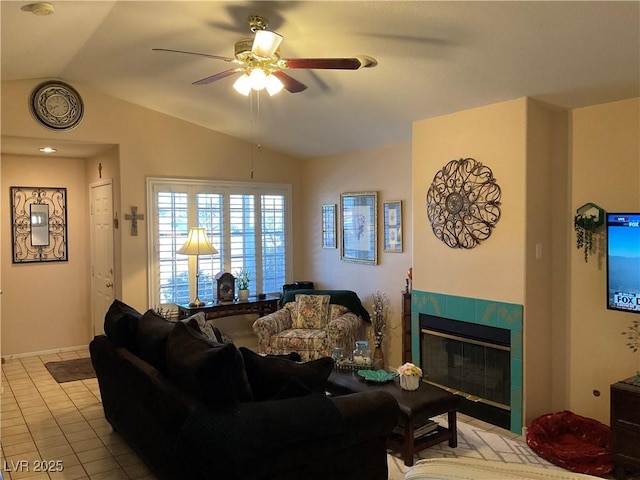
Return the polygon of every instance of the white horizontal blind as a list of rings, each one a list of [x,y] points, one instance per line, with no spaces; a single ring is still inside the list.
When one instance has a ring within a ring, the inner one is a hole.
[[[177,251],[185,242],[188,234],[187,211],[187,193],[157,192],[157,220],[158,230],[156,252],[157,250],[157,259],[156,263],[158,267],[159,293],[158,304],[175,303],[188,303],[189,299],[188,257],[184,255],[177,255]]]
[[[210,299],[214,298],[217,291],[215,277],[223,268],[224,251],[225,249],[222,239],[224,230],[223,225],[223,195],[216,193],[196,193],[197,213],[197,225],[205,228],[208,237],[212,245],[218,250],[217,254],[199,256],[199,273],[200,271],[198,297],[202,299]]]
[[[217,254],[199,256],[199,298],[204,301],[215,300],[216,290],[215,275],[222,271],[231,272],[235,276],[240,268],[245,268],[251,273],[250,293],[278,293],[287,281],[291,261],[287,249],[290,196],[290,187],[250,183],[212,182],[183,179],[157,179],[149,178],[148,182],[150,220],[149,225],[149,243],[150,305],[158,306],[174,303],[187,303],[195,297],[195,276],[196,262],[187,256],[175,253],[186,241],[189,228],[195,226],[204,227],[213,246],[218,250]]]
[[[231,271],[236,277],[238,272],[242,267],[249,272],[249,275],[252,280],[249,285],[250,294],[256,294],[256,241],[255,208],[255,199],[253,194],[232,194],[230,197],[230,225]]]
[[[262,282],[264,291],[279,291],[285,282],[283,281],[286,277],[285,265],[281,260],[286,254],[286,233],[285,210],[285,197],[281,195],[264,195],[261,197],[262,229]]]

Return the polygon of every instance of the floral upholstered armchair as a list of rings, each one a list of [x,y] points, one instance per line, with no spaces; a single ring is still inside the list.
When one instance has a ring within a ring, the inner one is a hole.
[[[370,321],[369,315],[354,292],[346,290],[296,290],[284,292],[281,302],[282,308],[273,313],[260,318],[253,323],[253,330],[258,336],[260,353],[274,354],[299,353],[303,361],[311,360],[330,355],[333,348],[341,347],[350,352],[358,338],[364,321]]]

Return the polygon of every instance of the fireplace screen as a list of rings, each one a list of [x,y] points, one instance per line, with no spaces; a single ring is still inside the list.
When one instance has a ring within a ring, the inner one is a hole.
[[[510,350],[508,346],[494,344],[474,339],[470,339],[445,333],[422,329],[422,366],[426,380],[434,384],[448,389],[462,395],[473,402],[480,402],[506,410],[510,410]]]

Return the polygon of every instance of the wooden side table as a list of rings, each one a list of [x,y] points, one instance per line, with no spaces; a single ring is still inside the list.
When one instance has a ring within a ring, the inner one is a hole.
[[[640,386],[633,384],[633,379],[627,379],[611,385],[610,389],[611,397],[610,419],[611,439],[610,451],[611,459],[615,466],[617,480],[626,479],[627,469],[640,469]]]
[[[204,306],[198,307],[191,307],[187,304],[177,304],[178,310],[178,319],[181,320],[189,317],[199,312],[204,312],[206,319],[214,319],[229,316],[249,314],[256,314],[260,317],[275,312],[278,308],[279,297],[271,296],[266,296],[263,300],[256,297],[249,297],[249,300],[243,302],[238,300],[221,302],[207,302]]]

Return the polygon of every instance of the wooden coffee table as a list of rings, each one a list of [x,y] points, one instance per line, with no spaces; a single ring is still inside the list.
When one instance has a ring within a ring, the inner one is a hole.
[[[457,447],[457,413],[460,401],[459,397],[449,392],[421,381],[420,386],[416,391],[406,391],[400,388],[398,377],[386,383],[379,383],[367,382],[354,371],[346,371],[334,370],[329,376],[326,389],[331,395],[341,395],[375,389],[380,389],[388,392],[394,396],[400,408],[400,414],[398,424],[402,433],[393,433],[389,436],[387,444],[388,448],[401,454],[406,466],[412,466],[414,462],[414,455],[421,450],[445,441],[449,441],[449,446],[453,448]],[[445,413],[448,415],[448,427],[439,426],[433,431],[423,436],[414,438],[414,427],[423,424],[426,420]]]

